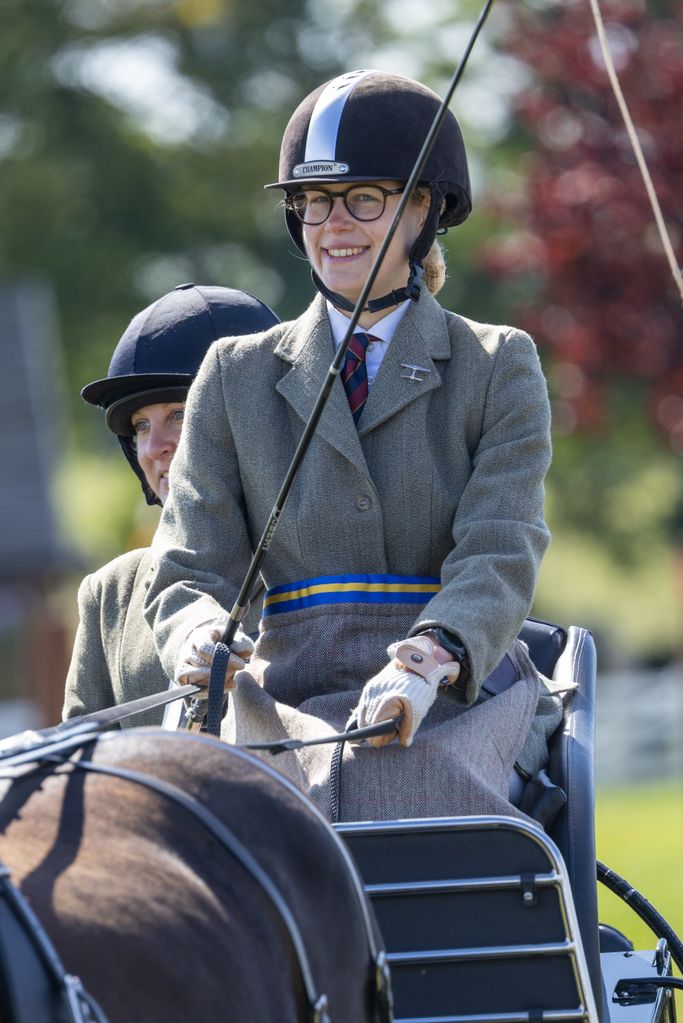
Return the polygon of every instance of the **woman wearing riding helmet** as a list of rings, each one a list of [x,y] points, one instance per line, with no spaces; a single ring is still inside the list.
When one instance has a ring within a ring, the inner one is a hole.
[[[140,482],[148,504],[164,505],[169,493],[169,469],[180,438],[188,389],[210,345],[222,335],[264,331],[280,321],[266,305],[244,292],[223,287],[180,285],[134,317],[115,348],[106,378],[88,384],[81,393],[85,400],[104,409],[106,426],[117,436],[125,455]],[[79,623],[66,684],[63,718],[70,718],[167,689],[168,679],[159,661],[151,634],[142,615],[142,604],[153,568],[149,549],[139,549],[120,556],[83,580],[78,592]],[[125,720],[123,726],[161,723],[161,709]],[[257,629],[261,602],[250,615],[247,627]]]
[[[443,310],[434,297],[445,276],[435,233],[465,221],[471,207],[466,155],[457,121],[448,112],[416,190],[396,230],[342,367],[342,382],[336,380],[262,567],[268,588],[259,638],[247,672],[226,671],[226,687],[235,687],[223,735],[242,742],[259,720],[263,739],[339,729],[349,717],[360,726],[401,715],[397,745],[345,748],[343,820],[476,812],[515,813],[507,797],[512,768],[531,776],[547,761],[547,736],[561,719],[561,702],[546,689],[516,637],[531,605],[539,564],[550,538],[543,517],[543,481],[550,462],[550,422],[546,387],[533,341],[513,328],[480,324]],[[226,340],[215,346],[198,376],[178,457],[174,488],[154,542],[158,567],[145,606],[166,670],[182,681],[206,681],[217,625],[229,604],[215,595],[225,585],[234,599],[328,368],[386,233],[440,101],[435,93],[410,79],[373,70],[342,75],[310,94],[293,114],[283,137],[278,181],[268,188],[282,188],[288,233],[309,261],[318,295],[301,317],[251,341]],[[328,815],[335,816],[322,763],[330,746],[315,753],[285,754],[276,763],[304,786]]]

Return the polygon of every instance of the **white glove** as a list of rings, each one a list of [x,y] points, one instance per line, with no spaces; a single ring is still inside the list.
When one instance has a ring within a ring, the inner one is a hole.
[[[402,746],[407,747],[411,745],[416,732],[435,699],[439,684],[447,685],[455,681],[460,673],[460,664],[454,660],[440,663],[436,656],[443,656],[443,648],[426,636],[417,636],[390,645],[386,651],[393,659],[383,670],[366,682],[357,707],[353,713],[351,720],[355,719],[359,728],[399,717],[398,736]],[[394,740],[395,735],[384,735],[368,740],[373,746],[381,746]]]
[[[192,630],[181,647],[174,678],[177,684],[194,684],[202,686],[208,686],[212,660],[216,645],[220,641],[226,626],[228,619],[224,617],[201,625]],[[224,691],[234,688],[234,674],[244,668],[254,650],[254,643],[239,627],[231,644],[231,651],[225,675]]]

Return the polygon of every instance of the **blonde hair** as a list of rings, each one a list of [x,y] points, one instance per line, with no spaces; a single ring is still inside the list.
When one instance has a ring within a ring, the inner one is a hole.
[[[423,261],[424,281],[431,294],[436,295],[444,285],[447,276],[445,259],[443,250],[439,241],[435,239],[429,251]],[[413,200],[418,203],[422,203],[426,201],[431,201],[431,193],[429,189],[423,186],[418,186],[413,193]]]
[[[432,247],[423,261],[424,275],[424,281],[430,292],[434,295],[444,286],[447,274],[446,271],[446,265],[442,246],[436,238]]]

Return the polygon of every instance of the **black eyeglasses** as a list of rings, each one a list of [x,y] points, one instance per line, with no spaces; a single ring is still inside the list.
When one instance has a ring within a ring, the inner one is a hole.
[[[332,210],[335,198],[342,198],[347,211],[357,220],[367,222],[379,219],[384,212],[387,196],[400,194],[405,190],[405,186],[389,189],[376,185],[351,186],[343,191],[332,192],[322,189],[309,189],[291,194],[285,199],[285,207],[293,212],[302,223],[310,225],[321,225],[327,220]]]

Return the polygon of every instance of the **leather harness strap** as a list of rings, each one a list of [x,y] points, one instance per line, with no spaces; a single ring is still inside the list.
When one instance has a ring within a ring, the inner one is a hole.
[[[301,932],[286,900],[276,885],[249,851],[223,822],[196,798],[172,784],[139,772],[117,767],[80,760],[68,762],[75,768],[120,778],[145,787],[167,798],[181,806],[214,835],[222,845],[254,879],[269,898],[280,917],[287,931],[298,963],[308,1002],[310,1023],[332,1023],[328,1010],[328,1000],[325,994],[318,994]],[[364,913],[367,935],[373,957],[374,978],[380,976],[388,984],[388,974],[382,969],[384,953],[377,953],[369,917]],[[378,992],[378,1005],[377,1018],[380,1023],[390,1023],[392,1017],[390,1012],[383,1012],[380,1003],[383,992]],[[355,885],[359,887],[360,902],[364,905],[362,893],[356,876],[353,872],[351,876]],[[389,998],[384,1002],[389,1008]]]
[[[109,711],[127,711],[115,717],[104,718],[105,711],[72,718],[56,726],[41,730],[24,732],[0,742],[0,765],[11,767],[44,759],[47,752],[58,752],[65,748],[71,749],[95,739],[114,721],[139,713],[143,708],[131,709],[133,704],[124,704],[106,709]],[[274,755],[308,746],[345,741],[359,741],[396,730],[397,719],[341,733],[303,740],[295,739],[276,740],[271,742],[243,744],[235,748],[270,752]],[[182,695],[181,689],[188,689],[192,692],[202,690],[197,686],[178,687],[177,694]],[[168,696],[165,692],[156,696]]]
[[[0,762],[12,760],[19,754],[29,754],[29,761],[34,750],[42,750],[51,743],[58,743],[64,738],[69,738],[75,735],[81,736],[83,742],[128,718],[163,706],[182,698],[187,698],[201,692],[203,687],[193,685],[179,686],[130,701],[101,709],[95,712],[72,717],[54,726],[38,730],[29,730],[0,740]]]
[[[0,860],[0,976],[3,980],[7,1010],[13,1023],[34,1023],[38,1020],[63,1020],[72,1023],[107,1023],[107,1019],[98,1003],[85,990],[79,978],[67,973],[51,941],[20,890],[11,882],[9,869]]]

